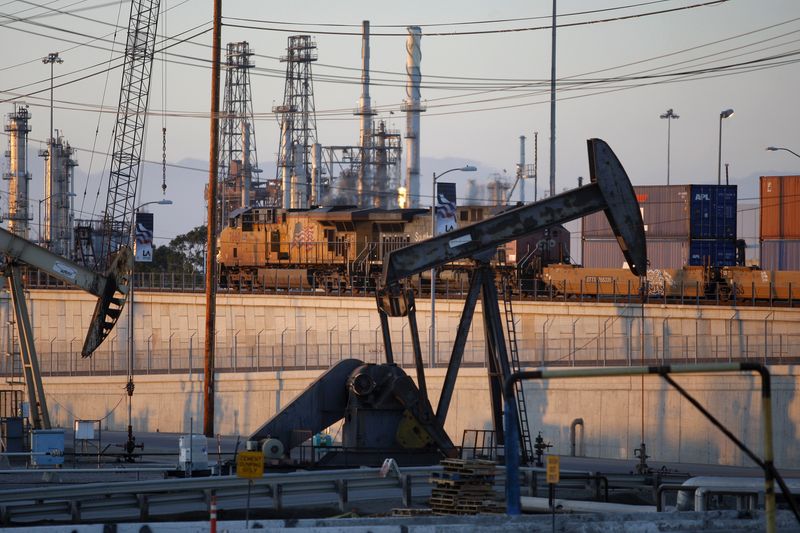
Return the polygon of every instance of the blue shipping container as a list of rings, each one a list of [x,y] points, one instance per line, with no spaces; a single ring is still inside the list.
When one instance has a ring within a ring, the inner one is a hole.
[[[692,239],[735,239],[737,235],[736,227],[737,219],[737,185],[691,185],[690,212],[690,231]]]
[[[734,266],[736,263],[736,249],[735,240],[731,239],[722,239],[718,240],[692,240],[690,244],[689,261],[689,266]]]

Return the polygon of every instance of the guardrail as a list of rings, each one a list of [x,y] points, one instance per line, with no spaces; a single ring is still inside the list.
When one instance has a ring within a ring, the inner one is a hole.
[[[0,525],[16,526],[46,521],[50,523],[89,523],[112,519],[116,522],[167,519],[177,516],[208,517],[210,497],[216,496],[218,510],[224,512],[243,512],[246,507],[248,480],[232,476],[215,476],[199,478],[91,483],[74,485],[17,489],[0,491]],[[428,497],[431,489],[429,479],[434,472],[441,472],[441,466],[424,467],[401,467],[399,473],[380,478],[378,468],[366,468],[324,471],[304,471],[288,473],[268,473],[253,482],[250,508],[265,514],[279,515],[283,511],[320,507],[336,508],[343,512],[350,505],[369,501],[386,500],[389,506],[410,507],[413,500]],[[609,486],[607,477],[590,472],[564,471],[565,486],[602,498],[607,496]],[[531,496],[546,488],[544,469],[527,467],[520,470],[520,484]],[[502,495],[505,482],[505,468],[498,465],[495,478],[495,494]]]

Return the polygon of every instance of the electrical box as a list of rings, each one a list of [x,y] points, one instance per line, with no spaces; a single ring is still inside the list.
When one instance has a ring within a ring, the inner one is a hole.
[[[31,462],[33,466],[44,466],[63,465],[64,461],[65,434],[64,429],[51,429],[47,430],[32,430],[31,450],[33,454]]]
[[[179,439],[179,469],[185,471],[205,470],[209,468],[207,439],[204,435],[198,434],[193,434],[189,435],[182,435]]]

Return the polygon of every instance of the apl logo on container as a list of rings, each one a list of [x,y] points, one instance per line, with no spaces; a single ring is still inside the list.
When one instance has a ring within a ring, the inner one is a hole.
[[[695,201],[710,201],[710,196],[706,193],[697,193],[695,196]]]

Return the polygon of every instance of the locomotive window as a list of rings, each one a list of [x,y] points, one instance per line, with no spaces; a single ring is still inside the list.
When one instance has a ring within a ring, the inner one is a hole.
[[[355,231],[355,227],[354,223],[349,221],[343,222],[336,222],[335,225],[337,231],[344,232],[350,232]]]
[[[253,231],[253,215],[250,213],[246,213],[242,215],[242,231],[249,232]]]
[[[272,231],[270,234],[271,252],[276,253],[280,252],[280,231]]]
[[[378,232],[385,233],[402,233],[404,230],[404,225],[401,223],[376,223],[377,228]]]

